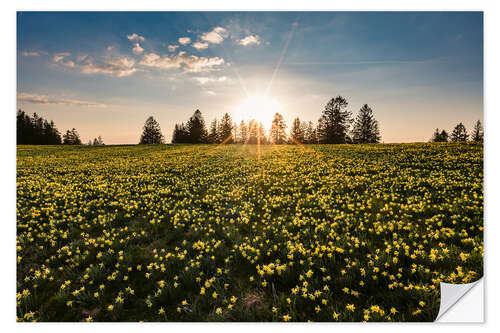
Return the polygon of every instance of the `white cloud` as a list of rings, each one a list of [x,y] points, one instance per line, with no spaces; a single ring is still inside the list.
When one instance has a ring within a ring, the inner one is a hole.
[[[208,43],[200,42],[198,41],[192,44],[192,46],[198,50],[200,50],[208,48]]]
[[[67,61],[62,61],[61,64],[67,67],[73,68],[75,67],[75,63],[73,61],[69,60]]]
[[[222,76],[220,77],[193,77],[193,80],[197,81],[199,84],[204,85],[208,83],[217,83],[228,82],[229,80],[226,76]]]
[[[192,73],[209,71],[217,69],[218,66],[224,64],[224,59],[217,57],[208,58],[206,57],[199,57],[192,55],[188,55],[183,51],[182,51],[175,55],[165,55],[161,56],[154,53],[145,54],[139,64],[144,66],[163,69],[174,69],[182,67],[184,72],[192,72]]]
[[[127,38],[132,41],[144,41],[145,39],[144,37],[137,34],[138,33],[134,33],[131,35],[127,35]]]
[[[63,99],[49,96],[45,95],[21,92],[17,94],[17,101],[35,104],[51,104],[68,105],[90,107],[105,107],[106,105],[104,104],[86,101],[69,99]]]
[[[139,43],[135,43],[135,45],[133,49],[133,52],[136,54],[142,54],[140,53],[144,52],[144,50],[140,45]]]
[[[178,39],[178,42],[182,45],[187,45],[191,43],[191,38],[189,37],[182,37]]]
[[[228,37],[228,33],[227,30],[221,27],[215,27],[212,31],[203,33],[200,38],[204,41],[215,44],[219,44],[223,42],[224,39]]]
[[[86,55],[82,55],[77,57],[77,62],[81,62],[85,60],[88,56]]]
[[[58,62],[65,58],[66,57],[70,56],[71,54],[67,52],[61,52],[63,53],[58,53],[54,55],[53,60],[53,62],[57,63]]]
[[[26,57],[35,56],[40,56],[40,53],[35,51],[24,51],[23,53],[22,51],[22,56],[28,56]]]
[[[244,38],[239,40],[238,39],[238,44],[245,46],[252,45],[252,44],[259,45],[260,43],[260,37],[257,35],[249,35]]]
[[[179,48],[179,45],[168,45],[168,51],[170,52],[174,52],[178,49],[176,48]]]
[[[206,92],[208,95],[215,96],[216,94],[214,91],[208,90]]]
[[[113,50],[114,46],[111,45],[107,47],[106,50],[107,52],[111,52],[109,51]]]
[[[80,66],[81,73],[88,74],[104,74],[113,75],[119,77],[123,77],[128,76],[136,72],[135,64],[135,60],[123,57],[124,58],[116,58],[104,63],[95,63],[88,59],[84,64]]]

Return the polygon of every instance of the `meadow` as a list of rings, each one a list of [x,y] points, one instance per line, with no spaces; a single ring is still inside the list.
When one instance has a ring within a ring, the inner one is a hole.
[[[17,146],[17,321],[433,321],[439,310],[439,282],[469,283],[483,275],[483,145],[475,143],[423,143],[417,144],[332,145],[149,145],[92,147],[84,146]]]

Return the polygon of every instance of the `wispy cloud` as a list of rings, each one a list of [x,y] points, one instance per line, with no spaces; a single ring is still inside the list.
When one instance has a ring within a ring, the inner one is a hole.
[[[187,45],[191,43],[191,38],[189,37],[182,37],[178,39],[178,42],[182,45]]]
[[[215,44],[219,44],[223,42],[224,39],[228,37],[228,32],[225,28],[221,27],[216,27],[211,31],[203,33],[200,37],[201,40],[211,43]]]
[[[88,59],[84,64],[79,67],[81,72],[85,74],[106,74],[115,76],[119,77],[123,77],[128,76],[136,72],[135,64],[135,60],[125,57],[120,58],[116,58],[103,63],[96,63]]]
[[[34,51],[24,51],[20,54],[23,56],[30,57],[36,56],[40,56],[41,55],[40,52]]]
[[[252,44],[257,45],[259,45],[261,41],[260,42],[260,37],[257,35],[249,35],[244,38],[239,40],[238,39],[238,44],[245,46],[252,45]]]
[[[71,55],[69,52],[61,52],[63,53],[58,53],[54,55],[52,60],[56,63]]]
[[[208,48],[208,43],[200,42],[198,41],[192,44],[192,46],[198,50],[200,50]]]
[[[184,50],[175,55],[165,55],[161,56],[155,53],[145,54],[143,58],[139,63],[141,65],[154,68],[167,69],[177,69],[182,67],[184,72],[192,72],[192,73],[209,71],[217,69],[217,67],[224,64],[224,58],[214,57],[209,58],[205,57],[198,57],[194,55],[188,55]]]
[[[204,85],[210,83],[218,83],[227,82],[231,81],[225,76],[222,76],[220,77],[193,77],[192,79],[198,82],[199,84]]]
[[[130,35],[127,35],[127,37],[129,40],[138,42],[139,41],[144,41],[145,39],[144,37],[137,34],[138,33],[134,33]]]
[[[67,99],[54,97],[46,95],[30,93],[21,92],[17,94],[17,101],[22,102],[36,104],[49,104],[68,105],[86,107],[106,107],[106,105],[104,104],[93,102],[71,99]]]
[[[179,47],[179,45],[168,45],[168,51],[171,52],[175,52]]]

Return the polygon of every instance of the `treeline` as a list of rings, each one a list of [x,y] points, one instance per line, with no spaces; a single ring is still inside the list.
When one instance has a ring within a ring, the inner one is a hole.
[[[274,117],[268,134],[261,122],[254,120],[242,121],[238,124],[233,123],[229,114],[225,113],[220,120],[213,119],[208,130],[200,110],[196,110],[186,123],[176,124],[172,136],[172,143],[204,143],[215,144],[219,143],[280,144],[311,144],[374,143],[380,142],[380,134],[377,120],[374,118],[372,109],[366,104],[362,106],[356,118],[352,119],[352,113],[347,109],[348,103],[342,96],[338,96],[328,101],[316,125],[312,121],[304,122],[298,118],[294,119],[289,132],[287,133],[287,125],[282,115],[277,112]],[[160,143],[164,140],[158,125],[154,120],[155,126],[145,124],[143,136],[148,136],[148,132],[157,132],[160,133],[152,136],[158,139],[154,142],[150,141],[146,143]]]
[[[20,109],[17,111],[16,122],[17,131],[16,136],[17,144],[49,145],[56,145],[60,144],[71,145],[81,145],[82,143],[79,134],[75,128],[66,131],[62,136],[52,120],[50,122],[34,112],[32,117]],[[99,135],[93,142],[89,141],[88,145],[105,145],[102,139]]]
[[[35,113],[31,117],[22,110],[18,110],[16,119],[17,133],[17,144],[53,145],[60,144],[62,143],[61,135],[53,121],[49,122]]]
[[[440,130],[436,128],[434,133],[429,142],[459,142],[468,141],[481,142],[484,140],[484,135],[482,125],[479,119],[475,124],[470,136],[465,127],[461,122],[455,126],[450,135],[445,129]]]

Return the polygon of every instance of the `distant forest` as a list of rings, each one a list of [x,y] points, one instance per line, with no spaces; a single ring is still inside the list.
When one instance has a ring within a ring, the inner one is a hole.
[[[346,99],[341,96],[329,99],[317,123],[302,121],[298,117],[294,119],[288,132],[288,127],[283,117],[279,112],[275,114],[269,131],[266,131],[262,123],[255,120],[242,121],[238,124],[234,123],[228,113],[224,114],[220,120],[214,119],[210,124],[208,130],[200,109],[196,110],[186,123],[175,124],[172,136],[172,143],[217,144],[243,143],[250,144],[338,144],[379,143],[381,139],[378,121],[374,117],[372,109],[366,104],[361,107],[356,117],[352,118],[352,113],[347,109],[348,103]],[[22,110],[17,111],[17,144],[55,145],[59,144],[76,145],[82,144],[78,133],[75,128],[68,130],[61,136],[53,121],[47,121],[35,113],[31,117]],[[457,124],[449,135],[446,130],[436,129],[429,142],[450,142],[471,141],[482,142],[484,137],[481,123],[478,119],[470,135],[462,123]],[[165,140],[158,122],[151,116],[145,121],[139,144],[164,144]],[[88,145],[104,145],[103,139],[99,136],[93,140],[89,140]]]

